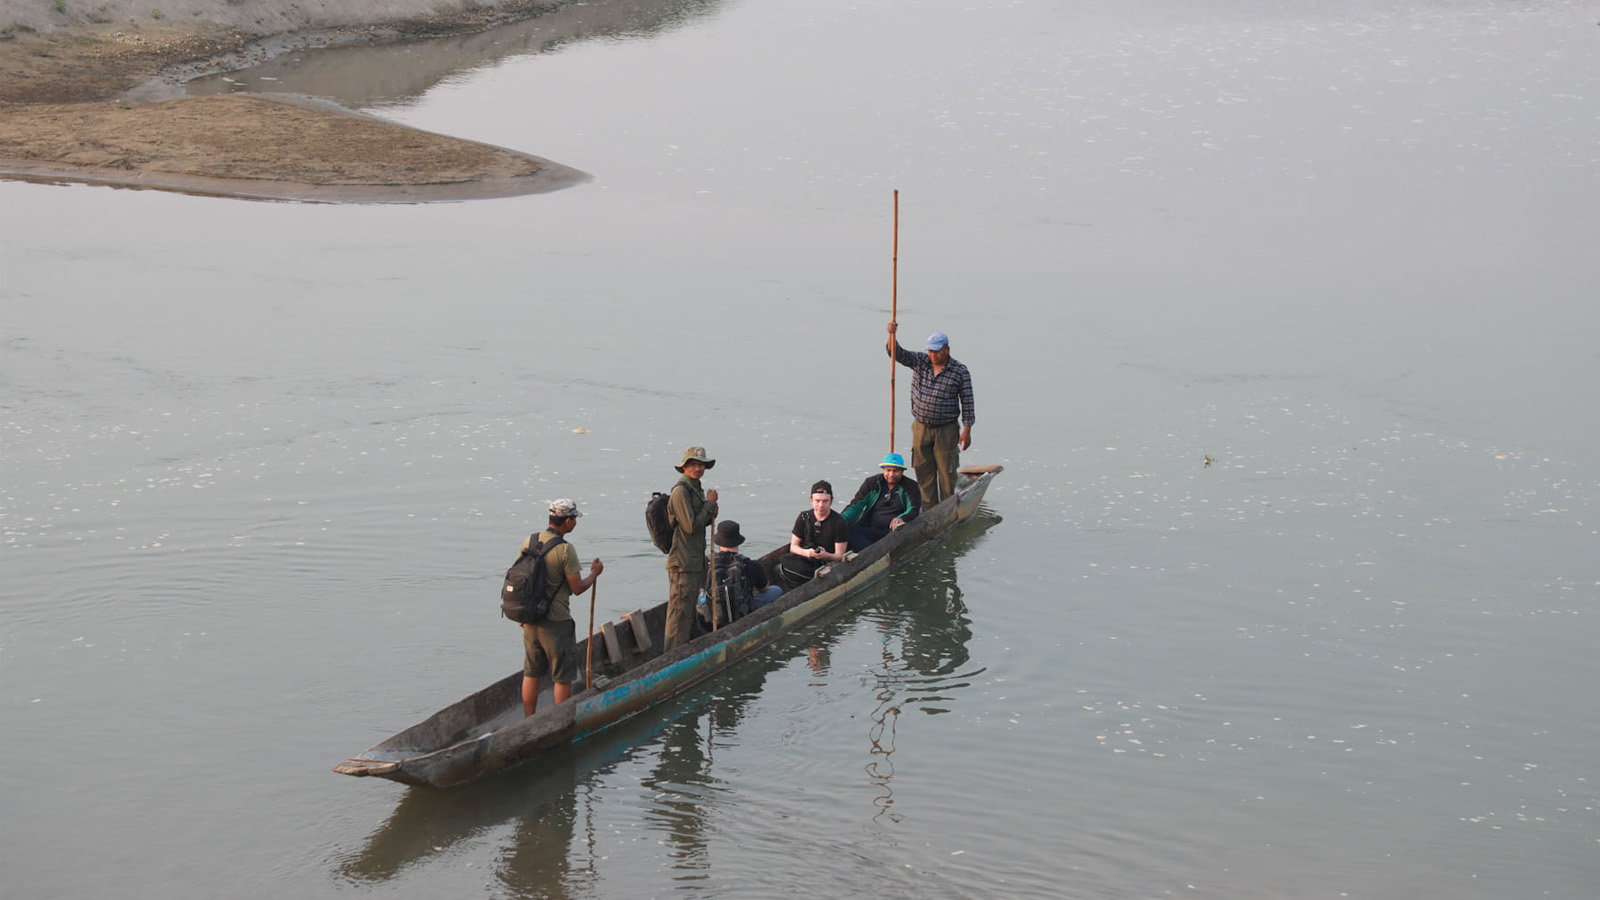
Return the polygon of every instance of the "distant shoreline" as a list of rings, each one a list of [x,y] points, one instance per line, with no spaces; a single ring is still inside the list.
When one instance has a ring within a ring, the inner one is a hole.
[[[71,26],[40,33],[13,33],[0,41],[0,178],[48,182],[67,181],[246,198],[341,203],[453,201],[554,191],[588,179],[578,170],[525,153],[417,130],[309,97],[239,93],[208,97],[185,97],[181,84],[204,73],[232,71],[302,47],[380,42],[477,30],[558,8],[552,3],[516,3],[497,8],[316,31],[261,35],[214,23]]]

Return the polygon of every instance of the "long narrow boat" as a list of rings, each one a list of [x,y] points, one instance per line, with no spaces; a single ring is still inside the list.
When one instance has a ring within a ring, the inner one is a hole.
[[[767,606],[664,654],[662,650],[666,603],[627,615],[620,623],[607,623],[596,636],[594,685],[560,704],[552,704],[548,685],[541,694],[540,711],[530,718],[522,714],[520,670],[334,767],[339,774],[380,777],[415,785],[450,786],[471,781],[528,761],[546,750],[578,742],[708,679],[839,604],[915,554],[973,515],[1000,466],[976,466],[961,468],[955,495],[922,513],[916,520]],[[760,559],[769,572],[788,547],[787,542]],[[578,644],[578,659],[586,658],[588,640]]]

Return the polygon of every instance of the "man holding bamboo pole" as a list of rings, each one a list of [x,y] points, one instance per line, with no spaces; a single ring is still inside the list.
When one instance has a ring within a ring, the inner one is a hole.
[[[971,375],[966,366],[950,356],[949,337],[937,331],[928,337],[925,354],[913,353],[900,346],[895,336],[898,323],[892,319],[888,324],[887,352],[896,362],[914,370],[910,392],[913,417],[912,457],[924,509],[931,508],[943,499],[953,495],[959,464],[959,452],[970,447],[972,426],[976,419]]]

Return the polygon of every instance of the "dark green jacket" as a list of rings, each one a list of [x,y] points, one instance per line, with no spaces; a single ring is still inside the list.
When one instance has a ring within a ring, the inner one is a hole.
[[[881,473],[869,477],[864,481],[849,505],[843,510],[842,515],[846,522],[853,525],[865,519],[886,491],[891,490]],[[920,513],[920,491],[914,481],[902,476],[900,483],[892,490],[899,495],[901,510],[896,513],[897,517],[908,523]]]
[[[686,476],[682,476],[671,492],[667,505],[668,519],[673,528],[673,543],[667,557],[666,568],[690,573],[704,572],[706,568],[706,529],[715,519],[716,505],[708,501],[702,488]]]

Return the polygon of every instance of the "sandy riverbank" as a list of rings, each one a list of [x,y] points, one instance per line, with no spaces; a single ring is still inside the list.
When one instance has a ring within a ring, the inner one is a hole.
[[[0,176],[38,180],[69,180],[259,198],[369,202],[412,202],[512,195],[552,190],[584,180],[584,173],[528,154],[412,129],[307,98],[243,94],[183,98],[180,80],[209,71],[225,71],[307,44],[389,40],[479,28],[553,7],[549,4],[518,3],[384,23],[365,23],[269,37],[228,24],[204,21],[74,24],[47,31],[14,29],[0,41]]]

